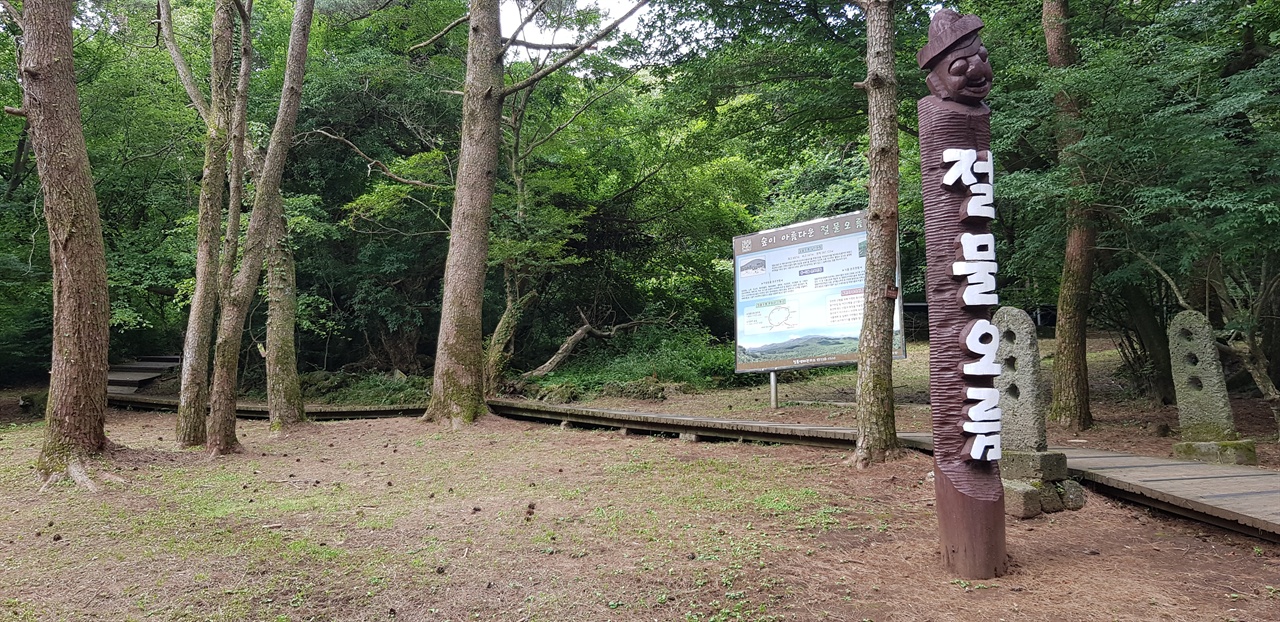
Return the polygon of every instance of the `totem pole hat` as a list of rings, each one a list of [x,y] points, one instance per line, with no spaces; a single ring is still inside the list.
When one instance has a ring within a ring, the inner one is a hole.
[[[945,8],[935,14],[930,23],[928,42],[917,54],[917,61],[920,69],[929,69],[948,53],[953,51],[976,52],[981,44],[977,37],[970,36],[983,28],[984,24],[976,15],[969,14],[962,16],[953,10]],[[965,45],[951,49],[961,43]]]

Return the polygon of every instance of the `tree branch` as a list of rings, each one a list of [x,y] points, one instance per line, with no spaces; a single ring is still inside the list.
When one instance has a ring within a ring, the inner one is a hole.
[[[1141,252],[1127,248],[1103,247],[1094,247],[1098,250],[1106,250],[1131,253],[1135,255],[1161,276],[1166,282],[1175,296],[1180,306],[1186,310],[1195,310],[1185,299],[1179,287],[1169,274],[1153,261]]]
[[[541,0],[522,20],[515,30],[511,34],[509,39],[504,39],[502,47],[498,55],[499,58],[503,57],[512,45],[520,40],[516,39],[522,31],[536,16],[545,6],[549,0]],[[523,41],[519,43],[525,45]]]
[[[550,74],[576,59],[602,39],[614,31],[623,23],[642,8],[648,4],[650,0],[639,0],[628,12],[598,32],[593,36],[579,45],[560,59],[536,72],[524,80],[503,90],[502,96],[505,97],[532,86]]]
[[[396,0],[384,0],[380,5],[363,13],[347,19],[338,25],[339,27],[348,25],[350,23],[364,19],[386,8]]]
[[[445,186],[425,182],[402,177],[394,173],[382,162],[367,155],[353,143],[343,137],[321,130],[313,130],[304,134],[313,133],[323,135],[346,145],[362,158],[368,162],[370,169],[377,168],[386,177],[396,182],[424,189],[445,189]]]
[[[4,9],[21,29],[25,30],[21,12],[20,12],[7,0],[0,0],[1,3]]]
[[[27,113],[24,109],[10,106],[4,106],[4,112],[9,115],[21,117],[26,117]]]
[[[409,48],[408,52],[412,52],[418,49],[432,45],[444,37],[458,26],[469,21],[470,17],[468,12],[446,26],[440,32],[423,42],[414,45]]]
[[[627,188],[617,193],[608,200],[611,202],[615,201],[626,195],[637,190],[645,183],[661,172],[667,166],[668,162],[663,161],[651,171],[646,174],[633,184]]]
[[[564,341],[558,350],[550,359],[540,366],[521,375],[521,379],[525,380],[544,376],[553,371],[570,356],[575,347],[588,336],[600,339],[609,339],[624,331],[644,325],[661,323],[665,320],[655,318],[647,318],[614,325],[605,330],[595,328],[582,310],[578,309],[583,324]],[[669,322],[673,319],[669,317],[664,321]]]
[[[158,0],[159,20],[163,39],[182,84],[187,93],[190,100],[202,119],[206,124],[210,122],[210,114],[208,102],[198,87],[192,71],[176,41],[173,29],[172,18],[172,10],[169,0]]]
[[[552,43],[548,44],[528,42],[523,40],[507,38],[505,37],[501,39],[504,43],[504,50],[512,46],[517,46],[529,49],[540,50],[571,50],[576,49],[577,45],[572,43],[558,44]]]
[[[532,142],[524,152],[519,155],[519,160],[524,160],[538,147],[544,144],[569,126],[584,112],[598,100],[614,92],[633,77],[638,70],[634,70],[608,89],[590,98],[571,115],[571,117],[553,129],[546,135]]]

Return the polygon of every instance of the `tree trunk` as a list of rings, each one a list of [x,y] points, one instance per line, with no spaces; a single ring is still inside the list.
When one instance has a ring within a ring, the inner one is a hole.
[[[1097,232],[1092,213],[1088,207],[1072,200],[1067,207],[1067,238],[1057,311],[1056,348],[1053,370],[1053,397],[1049,415],[1051,419],[1062,422],[1074,430],[1084,430],[1092,427],[1086,354],[1086,332]],[[1075,63],[1075,53],[1067,24],[1068,0],[1044,0],[1042,7],[1042,20],[1046,41],[1049,67],[1058,68],[1069,67]],[[1060,125],[1057,138],[1060,162],[1067,165],[1071,159],[1068,149],[1082,138],[1074,124],[1079,118],[1079,109],[1068,93],[1060,92],[1054,97]]]
[[[1267,373],[1270,365],[1259,331],[1268,300],[1275,292],[1280,291],[1280,276],[1267,279],[1265,269],[1263,279],[1257,286],[1257,297],[1251,301],[1233,299],[1229,290],[1229,286],[1222,273],[1220,261],[1214,261],[1212,275],[1208,284],[1216,296],[1225,318],[1237,318],[1244,314],[1252,316],[1241,334],[1246,346],[1246,353],[1239,359],[1261,393],[1263,400],[1271,410],[1277,426],[1277,440],[1280,440],[1280,390]],[[1235,290],[1244,289],[1239,282],[1235,282]],[[1237,305],[1251,304],[1252,308],[1244,309]]]
[[[518,283],[521,278],[510,273],[515,269],[507,267],[508,274],[506,280],[506,305],[498,323],[488,341],[485,356],[485,386],[488,395],[494,393],[501,382],[512,353],[511,345],[519,322],[530,302],[537,298],[536,290],[520,294]]]
[[[472,421],[485,411],[483,377],[484,365],[481,309],[487,265],[489,220],[494,192],[501,139],[501,116],[503,95],[502,46],[500,38],[500,6],[498,0],[471,0],[467,65],[463,99],[463,123],[449,248],[445,269],[441,316],[430,403],[424,419],[452,420],[455,425]]]
[[[7,201],[11,200],[13,195],[26,177],[26,162],[29,149],[28,142],[30,123],[26,119],[19,135],[15,150],[14,161],[11,172],[3,198]]]
[[[865,271],[865,310],[859,348],[859,370],[856,396],[858,441],[854,456],[855,467],[864,468],[871,463],[884,461],[889,453],[900,446],[896,433],[892,379],[893,331],[896,285],[899,173],[898,168],[897,99],[894,57],[893,0],[871,0],[866,3],[868,76],[865,83],[868,97],[869,152],[868,256]]]
[[[1122,291],[1134,330],[1153,369],[1151,381],[1151,396],[1157,405],[1176,403],[1176,394],[1172,374],[1167,330],[1157,316],[1157,312],[1142,288],[1136,285],[1124,285]]]
[[[314,0],[297,0],[292,24],[282,94],[275,123],[257,185],[241,265],[223,307],[215,349],[215,364],[207,442],[209,453],[218,455],[240,450],[235,432],[235,404],[240,345],[246,315],[261,273],[264,257],[275,220],[283,217],[280,184],[299,109],[309,37],[314,9]]]
[[[230,148],[231,154],[228,177],[229,185],[226,224],[223,240],[219,280],[221,293],[231,292],[237,256],[247,169],[248,165],[246,128],[247,122],[248,90],[252,71],[253,49],[249,16],[254,8],[252,0],[244,3],[245,13],[241,15],[240,64],[234,100],[232,106],[230,133]]]
[[[44,214],[49,232],[53,298],[53,340],[45,439],[37,464],[37,474],[46,481],[64,472],[75,474],[80,471],[79,457],[100,452],[108,445],[104,427],[108,362],[109,314],[105,252],[97,202],[82,128],[73,61],[73,35],[74,3],[69,0],[29,0],[23,4],[23,45],[20,70],[24,92],[24,103],[44,199]]]
[[[198,211],[197,248],[195,282],[184,343],[180,393],[176,426],[176,438],[180,448],[205,444],[205,421],[208,412],[209,366],[213,321],[216,314],[219,291],[219,242],[222,231],[222,210],[229,138],[231,71],[231,54],[234,24],[234,10],[230,0],[219,0],[215,7],[211,39],[211,62],[209,115],[206,119],[206,135],[205,156]]]
[[[292,251],[288,246],[286,221],[281,213],[276,217],[267,254],[269,303],[267,325],[266,366],[268,407],[271,430],[279,430],[306,420],[297,369],[295,335],[297,308],[295,265]]]
[[[1264,296],[1261,302],[1260,327],[1261,334],[1260,341],[1261,350],[1269,363],[1267,373],[1273,384],[1280,384],[1280,288],[1276,288]]]

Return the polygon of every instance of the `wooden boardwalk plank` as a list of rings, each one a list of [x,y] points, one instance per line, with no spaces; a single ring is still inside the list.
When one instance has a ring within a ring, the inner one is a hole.
[[[316,421],[350,419],[419,416],[425,413],[426,404],[413,404],[378,406],[323,405],[306,405],[305,410],[309,418]],[[177,410],[178,398],[168,397],[132,395],[116,395],[109,392],[108,404],[116,407],[152,410]],[[268,419],[268,408],[266,404],[237,403],[237,417],[247,419]]]
[[[109,371],[108,376],[108,384],[119,386],[139,386],[148,381],[156,378],[163,374],[159,372],[149,371]]]

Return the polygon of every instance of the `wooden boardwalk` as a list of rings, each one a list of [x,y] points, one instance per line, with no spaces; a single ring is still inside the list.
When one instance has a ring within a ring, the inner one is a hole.
[[[1280,472],[1252,467],[1211,464],[1071,447],[1056,447],[1051,450],[1066,453],[1071,475],[1092,483],[1099,492],[1261,538],[1280,542]],[[856,442],[856,432],[849,428],[696,417],[548,405],[526,400],[489,400],[490,409],[500,415],[514,418],[574,423],[677,434],[689,439],[712,438],[802,444],[852,449]],[[932,435],[927,433],[899,433],[900,440],[909,448],[932,452]]]
[[[1280,472],[1252,467],[1203,463],[1080,448],[1052,448],[1066,454],[1071,474],[1096,485],[1108,494],[1223,527],[1280,542]]]
[[[427,404],[417,404],[378,406],[322,405],[305,405],[305,411],[309,418],[316,421],[373,418],[421,416],[425,413]],[[115,407],[139,410],[156,410],[177,411],[178,399],[174,397],[146,396],[119,394],[108,394],[108,404]],[[268,419],[267,404],[259,404],[238,402],[236,411],[237,417],[245,419]]]

